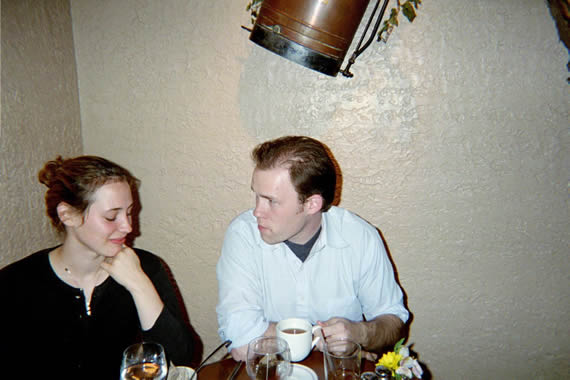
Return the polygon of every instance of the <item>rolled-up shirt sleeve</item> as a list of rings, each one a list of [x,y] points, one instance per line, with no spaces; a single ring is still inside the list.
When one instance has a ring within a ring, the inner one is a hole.
[[[245,235],[249,230],[242,228],[236,228],[236,222],[229,227],[224,240],[221,257],[218,262],[216,270],[219,288],[219,301],[216,309],[218,318],[219,334],[222,340],[232,340],[228,350],[245,345],[254,338],[264,334],[269,324],[264,315],[262,299],[264,292],[262,279],[257,275],[259,271],[254,267],[261,265],[254,255],[259,254],[259,249],[251,245]]]
[[[403,301],[403,293],[396,281],[393,268],[388,257],[383,243],[378,233],[374,231],[362,241],[363,247],[362,246],[363,257],[360,270],[360,279],[358,293],[358,297],[363,308],[363,313],[367,320],[371,320],[380,315],[391,314],[398,316],[405,324],[409,317],[409,313],[404,306]]]

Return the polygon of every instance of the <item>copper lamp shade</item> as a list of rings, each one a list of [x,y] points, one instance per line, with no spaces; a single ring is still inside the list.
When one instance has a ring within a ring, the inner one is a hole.
[[[370,0],[264,0],[259,11],[255,24],[249,38],[255,43],[283,57],[309,68],[330,76],[336,76],[338,73],[368,4]]]

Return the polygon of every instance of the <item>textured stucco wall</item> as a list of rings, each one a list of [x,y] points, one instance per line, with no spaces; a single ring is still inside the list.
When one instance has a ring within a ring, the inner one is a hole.
[[[425,1],[414,24],[402,23],[386,45],[375,43],[353,66],[354,79],[325,77],[287,61],[251,44],[240,25],[249,23],[244,1],[100,1],[74,0],[72,10],[85,152],[107,156],[129,167],[142,181],[141,246],[160,254],[170,264],[183,293],[192,320],[205,342],[207,352],[219,343],[215,307],[217,299],[215,268],[225,228],[233,216],[254,203],[249,190],[251,167],[248,154],[255,143],[284,134],[307,134],[321,139],[331,147],[343,171],[344,183],[341,206],[351,209],[383,230],[414,317],[410,340],[436,379],[521,378],[562,378],[568,374],[569,341],[568,186],[569,182],[567,52],[558,40],[554,24],[543,1],[525,0],[447,2],[439,0]]]
[[[70,8],[68,0],[33,1],[29,0],[2,0],[1,6],[2,20],[1,28],[2,48],[1,94],[2,112],[0,134],[0,267],[39,249],[44,248],[58,241],[45,214],[43,196],[46,188],[37,181],[37,173],[43,163],[59,154],[65,157],[80,154],[82,149],[77,83]]]

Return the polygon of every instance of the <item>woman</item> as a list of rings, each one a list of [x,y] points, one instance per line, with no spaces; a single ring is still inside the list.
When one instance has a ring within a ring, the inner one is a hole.
[[[178,365],[189,364],[194,344],[190,327],[184,321],[176,293],[159,258],[151,253],[125,245],[132,228],[132,217],[139,181],[125,169],[103,158],[92,156],[82,156],[64,160],[60,157],[47,163],[39,173],[39,181],[48,187],[45,198],[48,216],[56,229],[63,233],[63,243],[56,247],[42,250],[0,270],[0,312],[3,330],[0,334],[1,357],[6,366],[23,370],[25,379],[27,371],[37,371],[42,378],[47,373],[58,379],[115,379],[119,377],[122,352],[127,346],[141,340],[158,342],[164,346],[168,360]]]

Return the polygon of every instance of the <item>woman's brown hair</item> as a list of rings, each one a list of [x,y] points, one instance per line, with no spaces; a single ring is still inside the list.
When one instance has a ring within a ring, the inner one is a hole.
[[[64,159],[60,155],[54,160],[48,161],[38,173],[38,178],[41,183],[48,187],[45,197],[46,211],[54,227],[60,232],[66,230],[57,213],[57,206],[62,202],[67,203],[80,213],[84,213],[91,202],[93,193],[104,184],[111,182],[126,182],[133,193],[137,191],[140,181],[136,178],[126,169],[113,162],[97,156],[81,156],[74,158]]]

